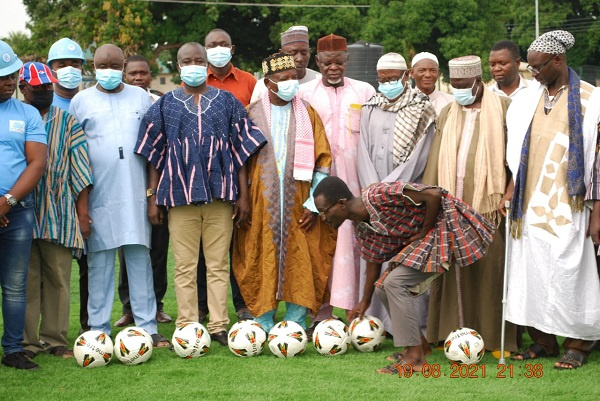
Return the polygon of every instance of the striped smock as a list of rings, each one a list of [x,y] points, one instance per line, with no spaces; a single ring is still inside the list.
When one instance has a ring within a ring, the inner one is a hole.
[[[84,242],[81,233],[75,205],[79,193],[88,186],[92,185],[92,175],[85,134],[75,117],[63,110],[52,105],[44,117],[45,129],[47,134],[48,156],[46,171],[34,191],[35,207],[35,222],[33,238],[46,240],[73,249],[76,257],[84,247]]]

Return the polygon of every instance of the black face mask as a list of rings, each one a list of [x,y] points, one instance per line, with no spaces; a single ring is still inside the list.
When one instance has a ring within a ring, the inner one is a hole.
[[[53,97],[54,93],[51,89],[38,92],[31,91],[33,98],[29,103],[34,107],[39,110],[43,110],[49,108],[53,101]]]

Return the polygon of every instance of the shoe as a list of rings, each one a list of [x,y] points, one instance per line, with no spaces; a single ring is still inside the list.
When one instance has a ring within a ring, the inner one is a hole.
[[[2,364],[6,365],[6,366],[15,368],[17,369],[30,370],[32,371],[40,369],[40,366],[28,359],[24,352],[20,351],[22,352],[17,352],[2,356]]]
[[[204,324],[206,320],[207,316],[207,313],[202,312],[204,311],[199,310],[198,312],[199,316],[198,320],[200,324]]]
[[[156,314],[156,319],[158,323],[168,323],[172,322],[172,318],[162,310],[158,310]]]
[[[240,321],[243,320],[250,320],[254,319],[254,317],[251,313],[248,308],[240,308],[236,313],[237,316]]]
[[[73,357],[74,357],[74,352],[66,347],[67,346],[58,346],[48,349],[48,353],[52,355],[61,357],[63,359],[67,359]]]
[[[222,346],[228,346],[227,332],[225,331],[221,331],[219,332],[210,334],[211,340],[219,342]]]
[[[79,331],[78,335],[80,335],[86,332],[91,330],[92,329],[88,326],[82,326],[80,330]]]
[[[313,333],[316,327],[322,321],[313,321],[312,323],[305,331],[307,335],[307,338],[308,342],[312,342]]]
[[[124,327],[129,325],[133,323],[134,322],[133,315],[130,313],[124,313],[120,319],[115,322],[114,326],[117,327]]]
[[[156,333],[151,335],[151,337],[153,341],[153,346],[156,348],[162,348],[169,347],[172,345],[171,344],[168,339],[167,339],[159,333]]]
[[[32,360],[36,355],[36,353],[30,350],[24,349],[22,351],[26,358],[29,358],[27,359]]]

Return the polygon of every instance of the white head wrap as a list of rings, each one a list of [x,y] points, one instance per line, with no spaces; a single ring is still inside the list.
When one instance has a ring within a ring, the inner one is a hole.
[[[379,58],[377,65],[377,70],[408,70],[407,65],[405,60],[401,54],[395,53],[387,53]]]
[[[554,55],[566,53],[567,49],[571,48],[575,42],[574,36],[569,32],[562,30],[556,30],[554,31],[546,32],[535,40],[528,49],[528,51],[537,51],[542,53]]]
[[[427,52],[422,52],[415,55],[412,60],[411,65],[412,66],[414,67],[416,63],[417,63],[422,60],[427,59],[434,61],[439,68],[439,62],[437,58],[434,54]]]

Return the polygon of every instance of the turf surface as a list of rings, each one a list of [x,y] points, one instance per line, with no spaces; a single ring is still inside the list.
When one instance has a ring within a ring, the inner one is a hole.
[[[227,348],[214,343],[206,356],[190,360],[181,359],[168,349],[155,349],[150,360],[142,365],[130,366],[122,365],[114,358],[107,367],[92,369],[81,369],[73,359],[65,360],[49,355],[38,355],[34,360],[43,368],[36,372],[25,372],[0,366],[0,401],[33,400],[228,400],[236,399],[251,400],[438,400],[516,400],[549,399],[600,400],[600,357],[598,353],[592,354],[587,365],[575,371],[558,371],[552,368],[554,360],[542,359],[530,364],[515,363],[504,371],[504,378],[498,377],[497,361],[487,352],[478,370],[452,369],[441,350],[435,350],[428,360],[432,367],[431,375],[407,374],[402,377],[378,375],[374,371],[388,364],[385,357],[396,351],[391,341],[387,339],[382,350],[375,353],[360,353],[352,349],[342,356],[324,357],[318,354],[310,342],[305,354],[291,359],[279,359],[273,356],[267,348],[260,356],[246,359],[235,357]],[[69,341],[73,343],[80,328],[78,322],[79,300],[77,264],[73,264]],[[173,263],[169,261],[169,286],[165,300],[165,311],[175,318],[176,306],[172,283]],[[173,324],[159,324],[159,332],[170,339],[175,328]],[[112,323],[120,317],[121,304],[115,295]],[[230,304],[230,319],[235,322],[234,310]],[[115,327],[112,337],[119,331]]]

